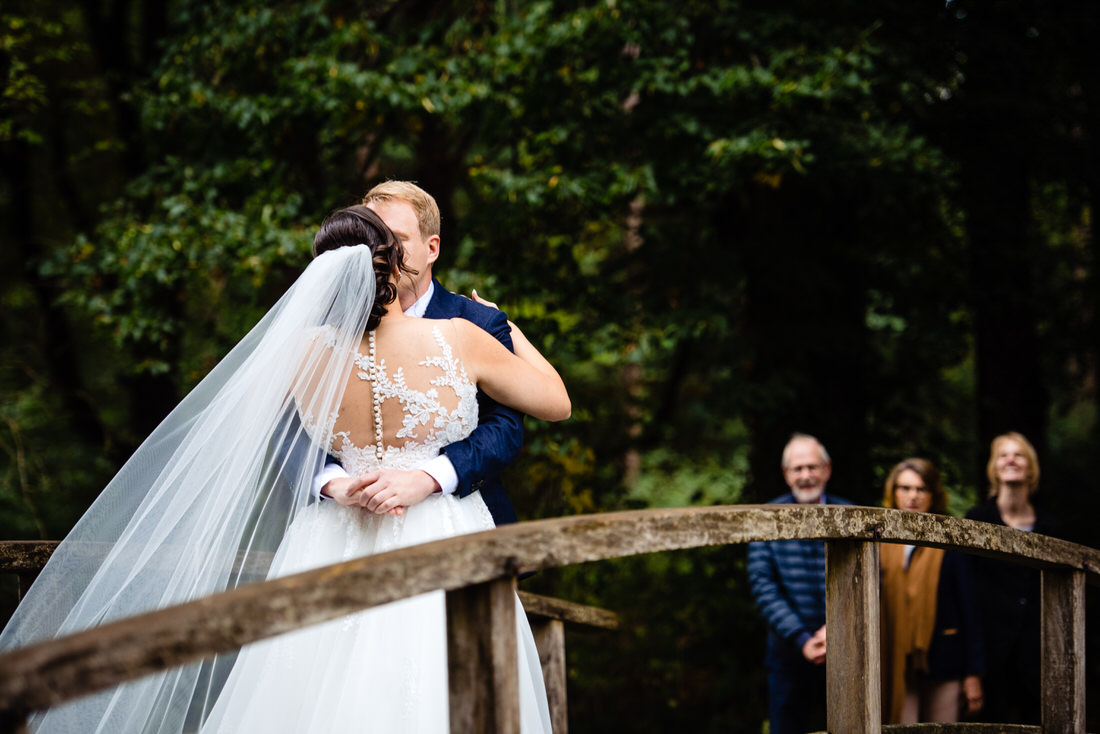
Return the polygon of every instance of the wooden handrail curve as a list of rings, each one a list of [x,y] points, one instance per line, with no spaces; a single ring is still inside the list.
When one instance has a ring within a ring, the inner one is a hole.
[[[1073,578],[1100,584],[1100,550],[990,524],[932,515],[856,506],[737,505],[719,507],[645,510],[580,516],[523,523],[370,556],[256,584],[181,605],[144,614],[0,655],[0,711],[36,710],[149,674],[241,647],[255,641],[382,604],[437,589],[451,591],[507,579],[523,572],[647,553],[750,542],[798,538],[848,542],[836,547],[875,546],[862,540],[951,548],[1073,574]],[[869,555],[849,575],[867,585]]]

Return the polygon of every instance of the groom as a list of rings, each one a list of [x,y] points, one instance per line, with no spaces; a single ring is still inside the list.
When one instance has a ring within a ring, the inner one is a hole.
[[[516,457],[523,443],[522,414],[496,403],[479,391],[479,425],[466,439],[444,447],[441,455],[413,471],[385,469],[351,477],[331,457],[314,481],[314,491],[342,504],[362,506],[372,511],[388,499],[395,497],[402,508],[417,504],[434,492],[453,493],[461,498],[479,489],[497,526],[517,521],[515,512],[499,478],[499,472]],[[481,327],[512,350],[512,341],[505,313],[446,290],[433,276],[432,268],[440,252],[440,213],[434,198],[414,183],[403,181],[386,181],[369,190],[361,203],[375,211],[405,247],[405,264],[417,272],[410,277],[403,275],[397,286],[401,309],[408,315],[435,319],[463,318]]]

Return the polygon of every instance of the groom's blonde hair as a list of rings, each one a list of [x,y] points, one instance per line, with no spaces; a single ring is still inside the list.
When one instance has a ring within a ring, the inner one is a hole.
[[[411,205],[417,217],[421,237],[428,237],[440,234],[441,218],[438,206],[434,198],[424,190],[412,182],[396,180],[390,180],[376,185],[366,193],[361,204],[368,205],[373,202],[404,201]]]

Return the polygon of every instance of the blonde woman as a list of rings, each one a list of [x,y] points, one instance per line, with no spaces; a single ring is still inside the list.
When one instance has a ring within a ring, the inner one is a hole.
[[[993,722],[1039,724],[1040,658],[1040,576],[1037,570],[1009,562],[975,557],[976,582],[985,635],[985,653],[989,671],[986,680],[986,702],[981,719]],[[989,492],[987,502],[968,511],[966,518],[1048,535],[1061,536],[1060,525],[1036,503],[1035,495],[1039,487],[1040,470],[1037,452],[1027,438],[1017,432],[1008,432],[993,438],[987,468]]]

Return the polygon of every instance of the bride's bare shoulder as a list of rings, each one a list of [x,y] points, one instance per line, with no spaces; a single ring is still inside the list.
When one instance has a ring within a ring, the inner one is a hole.
[[[444,339],[449,342],[454,342],[455,332],[447,321],[421,318],[405,318],[380,326],[376,333],[379,347],[390,353],[408,356],[416,356],[427,353],[432,353],[438,350],[436,333],[442,329]]]
[[[483,329],[472,322],[463,318],[458,317],[445,320],[448,326],[448,330],[458,339],[471,347],[475,347],[481,344],[486,337],[493,339]]]

